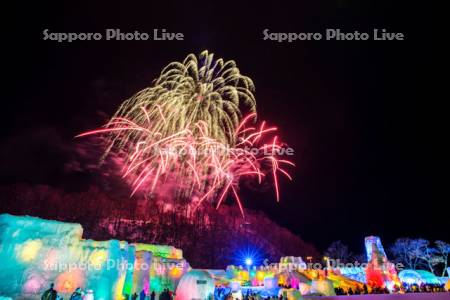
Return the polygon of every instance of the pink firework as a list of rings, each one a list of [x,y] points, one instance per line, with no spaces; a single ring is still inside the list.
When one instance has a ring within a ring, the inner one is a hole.
[[[261,184],[268,176],[273,182],[276,200],[280,201],[278,174],[291,178],[286,168],[294,165],[291,161],[281,158],[285,153],[285,148],[276,135],[277,127],[267,127],[265,121],[256,127],[249,124],[257,115],[253,113],[244,118],[234,132],[235,145],[228,144],[210,137],[211,130],[206,122],[200,121],[186,125],[184,129],[165,137],[161,132],[151,130],[153,126],[151,120],[147,119],[144,125],[122,117],[114,117],[103,128],[80,134],[76,137],[95,135],[106,135],[111,142],[111,151],[125,153],[123,175],[132,186],[132,196],[138,191],[148,194],[153,194],[158,189],[170,190],[174,197],[181,197],[192,199],[195,195],[198,200],[195,204],[196,208],[206,201],[215,203],[218,209],[228,194],[232,195],[244,216],[244,210],[238,192],[241,180],[253,180]],[[138,137],[130,140],[130,136]]]

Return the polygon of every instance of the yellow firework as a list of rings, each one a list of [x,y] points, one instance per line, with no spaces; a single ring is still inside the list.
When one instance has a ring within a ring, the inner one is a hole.
[[[130,120],[137,124],[144,126],[150,131],[159,135],[163,138],[183,130],[198,122],[206,122],[210,137],[216,140],[234,146],[236,142],[234,134],[241,118],[241,109],[251,112],[256,112],[256,102],[253,94],[254,84],[250,78],[241,74],[234,61],[225,61],[221,59],[214,59],[214,54],[204,50],[197,58],[194,54],[190,54],[181,62],[172,62],[163,69],[159,77],[154,81],[152,86],[142,90],[123,103],[119,108],[114,117]],[[139,139],[140,133],[130,132],[126,139],[121,139],[121,142]]]

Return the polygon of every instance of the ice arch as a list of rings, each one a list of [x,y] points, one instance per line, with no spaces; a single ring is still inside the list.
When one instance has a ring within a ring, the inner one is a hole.
[[[176,290],[175,300],[185,300],[200,299],[204,300],[213,299],[214,291],[215,287],[213,278],[207,271],[201,270],[191,270],[182,277],[180,281]]]

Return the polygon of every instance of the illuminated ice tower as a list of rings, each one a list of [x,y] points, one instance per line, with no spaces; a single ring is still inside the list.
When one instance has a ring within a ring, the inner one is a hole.
[[[386,254],[382,245],[379,237],[374,236],[370,236],[365,238],[365,245],[367,258],[368,262],[370,262],[372,258],[372,254],[374,250],[381,256],[386,257]]]
[[[368,263],[366,270],[366,277],[368,285],[374,288],[387,288],[391,291],[397,288],[400,288],[401,284],[396,272],[395,265],[388,261],[386,254],[382,245],[379,237],[374,236],[370,236],[365,238],[365,244]]]

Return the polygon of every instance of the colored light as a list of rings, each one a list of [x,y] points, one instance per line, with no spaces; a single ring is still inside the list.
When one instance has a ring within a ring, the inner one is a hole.
[[[265,276],[264,272],[260,271],[258,271],[256,275],[256,277],[258,281],[262,281],[264,280],[264,276]]]
[[[154,276],[156,277],[151,277],[150,282],[150,288],[151,290],[157,292],[155,293],[160,293],[163,289],[161,279],[162,278],[158,277]]]
[[[24,285],[23,288],[23,292],[29,294],[35,294],[39,292],[46,285],[46,281],[42,278],[40,274],[32,274]]]
[[[54,249],[52,249],[47,253],[46,257],[43,262],[43,268],[46,270],[50,270],[56,267],[58,260],[58,251]]]
[[[90,254],[89,262],[96,270],[100,269],[105,261],[106,261],[108,253],[104,250],[97,250],[93,252],[92,252],[91,256]]]
[[[122,274],[116,284],[115,291],[115,300],[122,300],[123,298],[123,297],[122,293],[125,281],[125,274]]]
[[[38,240],[30,240],[26,242],[25,243],[20,253],[20,259],[25,262],[29,262],[35,259],[37,256],[42,246],[42,241]]]
[[[251,266],[253,263],[252,259],[250,258],[246,258],[245,263],[247,266]]]
[[[244,270],[238,272],[238,277],[237,277],[239,281],[248,281],[249,279],[249,275],[247,271],[242,271]]]
[[[177,268],[178,267],[173,267],[170,271],[170,276],[174,278],[179,278],[182,274],[182,273],[181,269]]]
[[[277,287],[278,287],[278,283],[276,279],[277,278],[265,278],[264,281],[264,287],[267,289],[273,289]]]
[[[79,270],[73,270],[75,271],[70,271],[62,273],[56,278],[55,284],[55,288],[58,292],[65,293],[69,293],[73,292],[75,288],[84,286],[84,282],[85,280],[83,272]]]
[[[234,255],[234,259],[235,265],[242,265],[247,267],[247,268],[251,266],[259,266],[263,263],[264,259],[261,249],[250,244],[246,245],[240,245],[238,249],[236,249],[236,251]]]
[[[240,283],[236,281],[232,281],[231,283],[230,281],[230,287],[232,291],[236,291],[240,290],[240,286],[241,287]]]

